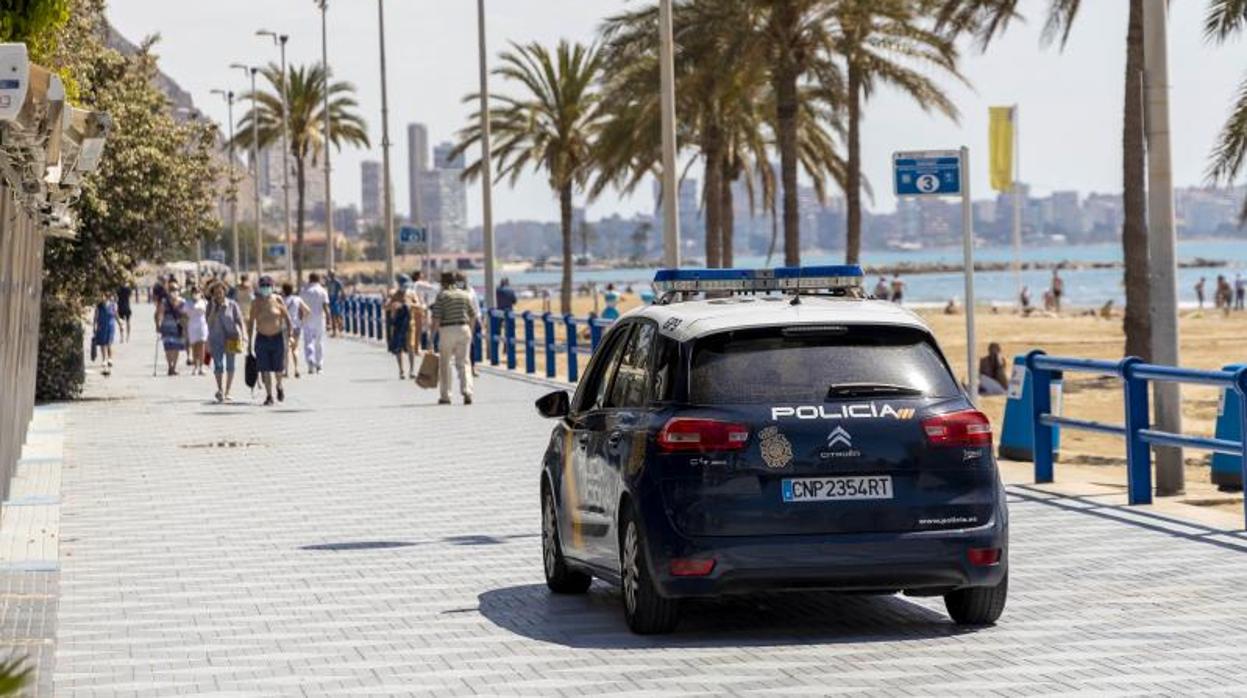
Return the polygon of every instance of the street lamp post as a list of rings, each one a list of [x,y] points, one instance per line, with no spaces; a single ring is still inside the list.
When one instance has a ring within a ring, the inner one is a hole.
[[[678,268],[680,264],[678,196],[677,192],[674,69],[674,47],[672,23],[672,0],[660,0],[660,50],[662,154],[663,160],[662,185],[664,248],[664,265],[671,268]]]
[[[271,36],[280,49],[280,79],[282,134],[281,161],[283,201],[283,214],[286,249],[286,272],[288,278],[294,279],[294,253],[290,218],[288,144],[288,108],[289,90],[287,82],[286,57],[286,46],[289,36],[266,30],[257,30],[256,36]]]
[[[332,195],[331,194],[331,181],[330,153],[332,142],[329,90],[330,86],[329,66],[327,60],[327,8],[328,0],[317,0],[321,12],[322,26],[323,111],[324,121],[323,125],[324,151],[325,210],[327,255],[326,260],[327,270],[332,270],[335,265],[335,249]]]
[[[234,131],[234,122],[232,112],[234,100],[234,91],[215,89],[211,93],[222,95],[227,101],[228,137],[228,157],[229,161],[228,174],[230,185],[230,222],[232,255],[235,277],[242,267],[239,245],[237,221],[237,184],[235,176]]]
[[[386,239],[386,275],[385,288],[395,282],[395,264],[394,260],[395,242],[394,220],[391,184],[390,143],[388,125],[388,103],[386,73],[386,57],[383,0],[378,0],[381,95],[382,117],[383,181],[384,208]]]
[[[264,273],[262,216],[259,186],[258,133],[258,106],[256,88],[256,76],[259,69],[255,67],[234,63],[230,67],[240,69],[249,74],[251,85],[252,121],[251,125],[252,139],[252,152],[251,159],[253,174],[253,185],[255,220],[255,260],[257,280]]]
[[[478,0],[479,78],[480,105],[482,206],[483,239],[485,260],[485,303],[488,308],[494,308],[496,291],[495,280],[495,245],[492,221],[492,172],[491,131],[489,102],[484,0]]]

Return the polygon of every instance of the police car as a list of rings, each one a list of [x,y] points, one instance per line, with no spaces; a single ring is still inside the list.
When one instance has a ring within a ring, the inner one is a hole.
[[[554,593],[584,593],[594,577],[621,585],[626,622],[635,633],[669,633],[677,624],[681,599],[777,590],[826,589],[865,593],[941,596],[956,624],[989,625],[998,619],[1007,600],[1007,506],[993,455],[991,425],[960,387],[928,327],[915,315],[894,304],[865,298],[859,266],[752,270],[661,270],[654,279],[658,302],[623,316],[603,338],[573,396],[559,390],[536,401],[539,413],[556,420],[541,472],[542,535],[546,583]]]

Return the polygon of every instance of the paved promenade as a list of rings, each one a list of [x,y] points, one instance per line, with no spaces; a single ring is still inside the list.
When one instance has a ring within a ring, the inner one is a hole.
[[[964,631],[949,623],[939,599],[847,597],[813,593],[691,605],[676,635],[636,638],[624,626],[618,592],[597,583],[586,597],[551,597],[542,584],[536,468],[551,428],[530,408],[545,386],[488,374],[479,380],[477,405],[436,406],[436,394],[399,381],[392,359],[376,345],[353,340],[329,341],[324,374],[290,381],[284,406],[213,405],[210,377],[152,377],[153,335],[142,321],[131,344],[121,345],[113,377],[89,376],[87,399],[64,410],[65,446],[60,498],[58,565],[53,573],[8,571],[8,580],[34,573],[55,614],[55,663],[43,687],[59,696],[208,694],[215,695],[708,695],[951,694],[1238,694],[1247,683],[1247,537],[1101,507],[1095,502],[1011,487],[1012,571],[1010,603],[998,627]]]

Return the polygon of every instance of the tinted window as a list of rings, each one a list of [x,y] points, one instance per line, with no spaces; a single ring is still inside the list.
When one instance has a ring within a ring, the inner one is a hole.
[[[577,411],[585,411],[603,407],[615,371],[628,338],[630,327],[620,327],[610,333],[593,358],[591,369],[583,384],[584,391],[577,405]]]
[[[667,337],[657,335],[657,348],[654,355],[653,378],[651,385],[651,401],[660,401],[671,400],[673,396],[673,382],[675,375],[675,370],[679,360],[679,343]]]
[[[607,406],[612,407],[639,407],[646,403],[645,391],[649,372],[655,329],[653,323],[641,322],[633,333],[625,349],[619,366],[617,370]]]
[[[694,347],[690,375],[690,401],[699,404],[732,404],[778,402],[824,402],[831,386],[858,383],[893,385],[914,389],[927,397],[957,396],[959,390],[938,353],[924,332],[903,328],[876,326],[858,326],[815,329],[805,328],[767,328],[715,334],[698,340]]]

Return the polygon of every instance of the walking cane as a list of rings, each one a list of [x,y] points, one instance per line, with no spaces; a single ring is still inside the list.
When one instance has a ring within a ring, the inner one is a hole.
[[[153,356],[153,371],[152,376],[155,377],[158,375],[157,371],[157,367],[160,353],[161,343],[161,339],[158,335],[156,339],[154,358]]]

